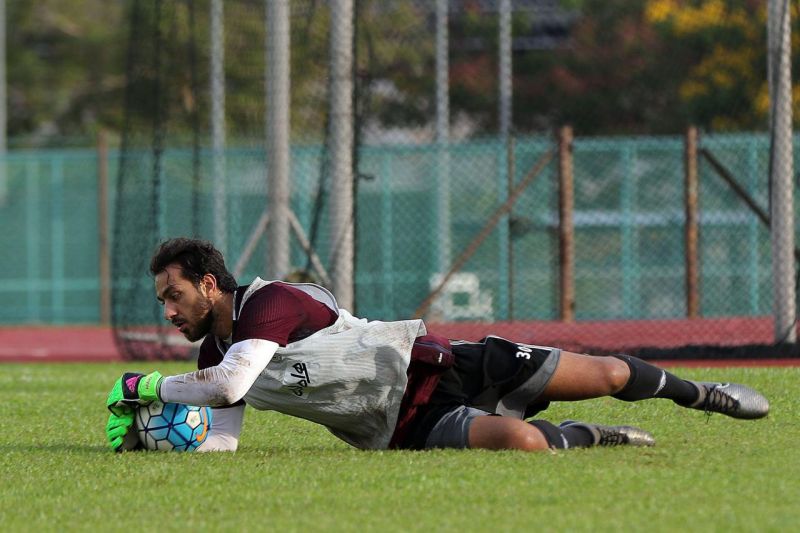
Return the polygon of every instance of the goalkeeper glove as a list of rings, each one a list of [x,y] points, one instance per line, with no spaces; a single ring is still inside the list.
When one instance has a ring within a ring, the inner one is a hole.
[[[146,375],[139,373],[126,373],[117,380],[109,394],[107,401],[107,407],[113,414],[121,416],[127,412],[131,412],[140,405],[146,405],[154,401],[160,401],[159,392],[163,377],[158,371]]]
[[[140,447],[136,432],[132,430],[135,414],[133,410],[129,408],[125,408],[125,412],[120,415],[114,414],[110,414],[106,427],[106,435],[111,448],[116,452],[120,452],[135,449]]]

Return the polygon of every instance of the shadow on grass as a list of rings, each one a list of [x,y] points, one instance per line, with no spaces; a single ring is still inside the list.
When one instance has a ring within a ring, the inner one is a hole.
[[[263,447],[241,446],[235,454],[244,455],[262,455],[285,456],[291,457],[311,453],[316,457],[326,456],[359,455],[368,455],[374,453],[381,453],[387,451],[372,451],[338,447],[334,448],[325,446],[298,446],[293,447],[289,446]],[[0,454],[11,452],[24,452],[79,453],[100,453],[106,455],[114,455],[109,447],[102,445],[80,445],[72,443],[60,443],[56,442],[44,444],[0,444]],[[139,455],[153,453],[161,454],[166,452],[155,452],[142,449],[123,452],[125,453],[118,455]],[[218,453],[211,453],[212,457]]]
[[[312,453],[315,457],[330,456],[339,456],[349,454],[357,455],[360,454],[371,453],[371,451],[353,448],[322,446],[304,445],[290,446],[278,445],[274,446],[270,445],[259,446],[249,445],[240,445],[236,453],[239,454],[262,454],[280,456],[288,456],[305,455]]]
[[[78,452],[83,453],[100,453],[107,454],[112,453],[108,447],[100,445],[78,445],[71,443],[51,443],[47,444],[0,444],[0,453],[11,452],[38,452],[67,453],[74,453]]]

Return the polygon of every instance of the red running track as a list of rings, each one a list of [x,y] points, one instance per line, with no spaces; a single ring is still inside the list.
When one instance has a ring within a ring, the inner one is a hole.
[[[468,322],[427,324],[430,331],[455,339],[474,340],[492,334],[527,343],[560,347],[569,351],[586,352],[588,347],[598,350],[623,352],[634,347],[649,346],[667,348],[691,345],[726,345],[771,344],[773,332],[772,319],[763,317],[751,318],[736,317],[716,319],[586,322],[565,323],[552,321],[501,322],[491,323]],[[90,326],[69,327],[0,327],[0,362],[97,362],[122,361],[110,328]],[[660,364],[672,366],[800,366],[800,359],[776,358],[757,359],[710,359],[661,361]]]
[[[454,339],[477,340],[482,337],[491,334],[527,343],[558,347],[572,351],[581,352],[594,350],[610,352],[623,352],[645,346],[667,349],[691,345],[711,345],[730,346],[772,344],[774,332],[772,319],[768,317],[734,317],[730,318],[647,320],[588,321],[572,322],[546,321],[526,321],[483,323],[475,322],[426,323],[429,330]]]
[[[111,329],[102,327],[81,326],[77,327],[28,327],[0,328],[0,362],[98,362],[121,361],[122,358],[116,347]]]

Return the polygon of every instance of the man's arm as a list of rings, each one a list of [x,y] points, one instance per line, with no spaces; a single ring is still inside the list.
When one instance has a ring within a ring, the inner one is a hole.
[[[245,405],[241,404],[236,406],[221,408],[216,408],[212,409],[212,426],[206,439],[196,450],[200,452],[219,451],[236,451],[238,444],[238,439],[242,428]]]
[[[311,333],[328,326],[336,320],[337,315],[323,304],[299,290],[279,283],[272,283],[258,290],[245,303],[239,316],[238,324],[233,333],[233,344],[218,364],[215,341],[210,335],[201,348],[201,355],[205,355],[202,370],[164,379],[160,387],[159,396],[164,401],[200,405],[221,406],[233,404],[243,397],[270,361],[278,347],[287,345],[300,331]]]
[[[271,360],[279,346],[276,342],[260,339],[248,339],[231,345],[219,365],[179,375],[164,378],[160,386],[159,397],[163,402],[181,403],[191,405],[205,405],[214,407],[230,405],[242,399]]]

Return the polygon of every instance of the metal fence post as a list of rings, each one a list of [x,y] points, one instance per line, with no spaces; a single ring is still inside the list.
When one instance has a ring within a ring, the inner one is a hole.
[[[514,320],[514,277],[515,273],[514,262],[514,254],[512,229],[513,213],[513,208],[509,215],[507,222],[508,227],[506,244],[508,252],[507,263],[508,268],[507,281],[508,300],[507,313],[507,320]],[[507,140],[507,189],[509,193],[514,189],[515,183],[516,166],[515,151],[515,137],[509,136]]]
[[[267,111],[267,122],[268,196],[270,220],[268,230],[267,273],[273,279],[279,279],[288,274],[290,263],[290,252],[288,215],[290,196],[290,151],[289,147],[290,123],[290,42],[289,38],[290,14],[290,6],[288,0],[267,0],[267,63],[268,73],[266,77]]]
[[[63,165],[64,161],[62,157],[54,157],[51,162],[51,191],[52,205],[51,234],[51,261],[53,322],[57,324],[64,324],[65,296],[65,281],[64,277],[65,243],[64,207],[63,200],[64,186]]]
[[[796,343],[796,300],[794,248],[793,156],[792,135],[791,27],[791,13],[789,0],[770,0],[768,11],[768,67],[771,110],[770,114],[771,142],[770,152],[771,214],[771,231],[775,343]]]
[[[40,208],[41,200],[39,167],[34,159],[30,159],[26,162],[25,169],[26,199],[26,218],[25,222],[26,232],[26,245],[27,255],[26,259],[28,284],[27,296],[28,320],[37,321],[41,319],[40,312],[41,292],[43,292],[40,282],[41,269],[39,252],[41,245],[41,236],[45,233],[40,226]]]
[[[640,316],[639,278],[641,271],[638,260],[637,245],[637,228],[635,223],[636,175],[636,147],[633,141],[626,141],[622,149],[623,167],[620,204],[623,217],[621,224],[621,254],[622,315],[627,318],[635,318]]]
[[[503,216],[497,227],[497,283],[496,287],[497,301],[493,311],[494,319],[508,320],[508,302],[511,296],[508,290],[509,286],[509,275],[510,227],[509,222],[513,207],[507,214]],[[508,185],[508,165],[507,158],[508,152],[506,143],[504,139],[495,144],[496,189],[499,204],[504,204],[508,199],[510,192]]]
[[[501,201],[505,201],[513,188],[512,164],[510,160],[512,153],[510,146],[510,138],[512,127],[512,101],[513,79],[512,54],[512,6],[511,0],[500,0],[498,8],[499,23],[498,44],[498,85],[499,99],[498,114],[499,132],[501,140],[505,145],[503,149],[504,155],[504,171],[506,175],[505,183],[500,182],[505,189],[501,195]],[[513,208],[499,227],[500,231],[500,267],[499,301],[497,307],[498,314],[504,319],[508,320],[512,319],[513,296],[512,287],[513,282],[511,265],[513,258],[512,245],[510,233],[510,223],[513,212]]]
[[[393,259],[394,243],[393,245],[394,223],[392,209],[393,202],[392,197],[392,174],[390,156],[386,151],[381,157],[380,163],[381,189],[381,227],[382,245],[381,249],[382,259],[382,289],[383,319],[389,319],[394,311],[395,271]]]
[[[108,218],[108,147],[107,136],[105,130],[100,130],[97,137],[98,187],[98,193],[97,197],[98,205],[99,270],[99,285],[100,323],[106,326],[111,323],[111,286],[109,229]]]
[[[436,35],[435,39],[436,47],[436,132],[437,154],[437,185],[436,189],[437,199],[436,211],[437,215],[437,271],[442,274],[449,269],[451,260],[450,183],[449,122],[449,67],[448,0],[436,0]]]
[[[354,312],[354,257],[353,146],[354,140],[353,117],[353,0],[331,0],[330,64],[331,91],[330,98],[330,129],[331,193],[329,205],[330,227],[330,260],[333,282],[333,291],[341,307]]]
[[[210,78],[211,114],[210,118],[213,172],[213,208],[214,218],[213,231],[215,247],[224,254],[228,254],[227,234],[226,172],[225,151],[226,138],[225,127],[225,83],[224,62],[225,56],[224,33],[224,9],[222,0],[210,0]]]
[[[761,254],[759,248],[759,228],[760,220],[756,217],[750,217],[748,226],[749,274],[749,312],[753,315],[764,314],[760,309],[759,300],[761,272]],[[761,178],[758,167],[758,157],[759,147],[755,141],[748,142],[747,157],[748,179],[747,178],[748,190],[752,196],[755,193],[759,179]]]
[[[700,309],[699,284],[698,239],[699,231],[697,150],[698,136],[696,127],[692,126],[686,129],[684,144],[685,148],[684,157],[684,194],[685,224],[684,228],[685,244],[685,278],[686,300],[686,313],[688,318],[698,318]]]
[[[6,13],[6,0],[0,0],[0,206],[6,205],[8,197],[8,167],[6,159],[7,151],[7,124],[8,120],[6,63],[7,62],[6,45],[6,28],[7,24]]]
[[[574,183],[572,154],[573,142],[573,132],[571,126],[564,126],[558,130],[559,224],[559,296],[560,320],[570,322],[574,320],[575,295],[574,276],[575,253],[574,248]]]

